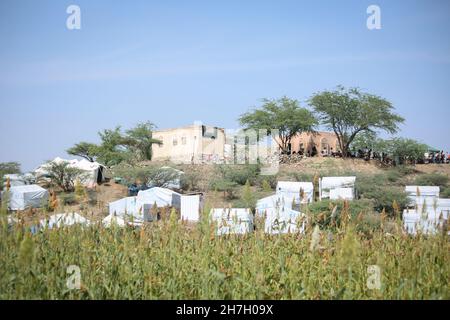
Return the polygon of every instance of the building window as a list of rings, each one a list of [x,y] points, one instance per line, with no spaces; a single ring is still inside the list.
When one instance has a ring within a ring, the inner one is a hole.
[[[173,139],[173,146],[177,146],[178,144],[177,138],[175,136]]]
[[[182,137],[181,140],[182,145],[186,145],[187,140],[186,137]]]

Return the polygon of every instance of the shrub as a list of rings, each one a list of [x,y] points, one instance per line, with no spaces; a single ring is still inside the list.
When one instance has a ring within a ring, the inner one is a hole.
[[[317,221],[321,227],[329,227],[333,219],[332,215],[335,207],[337,208],[334,214],[336,223],[339,224],[342,211],[344,205],[344,201],[326,200],[321,201],[312,203],[313,204],[308,205],[308,209],[309,213],[313,214],[316,218],[320,217],[321,218]],[[373,201],[366,199],[361,200],[349,201],[349,212],[352,217],[355,218],[362,212],[364,214],[373,213]]]
[[[449,181],[449,177],[447,175],[436,173],[431,173],[429,174],[424,174],[417,177],[415,181],[415,184],[425,186],[425,185],[430,186],[438,186],[442,187],[447,185]]]
[[[63,205],[73,205],[78,203],[76,195],[73,193],[63,193],[59,195],[60,200]]]
[[[223,192],[224,198],[227,199],[232,199],[235,197],[234,193],[236,186],[237,188],[237,184],[236,182],[225,179],[215,179],[217,180],[213,180],[210,184],[210,189]]]

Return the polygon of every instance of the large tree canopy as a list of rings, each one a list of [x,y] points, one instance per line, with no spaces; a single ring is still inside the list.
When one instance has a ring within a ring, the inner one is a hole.
[[[252,129],[256,130],[265,129],[270,135],[275,128],[279,131],[279,140],[277,142],[282,151],[287,151],[289,143],[294,136],[302,132],[308,132],[313,131],[318,122],[312,113],[307,109],[300,107],[298,101],[283,96],[282,98],[277,100],[263,99],[263,105],[258,109],[243,114],[239,119],[240,124],[246,128],[244,129]]]
[[[127,134],[124,140],[124,144],[128,146],[131,150],[139,155],[142,160],[152,160],[152,148],[153,144],[161,145],[162,141],[153,138],[152,133],[155,126],[152,122],[145,122],[145,123],[141,123],[132,129],[129,130],[125,133]]]
[[[372,131],[383,130],[392,134],[398,131],[398,125],[404,121],[402,117],[394,113],[392,104],[385,99],[378,96],[362,92],[357,88],[346,89],[340,85],[335,91],[324,91],[314,95],[309,101],[310,104],[318,114],[322,124],[333,130],[337,137],[341,151],[344,157],[349,156],[349,146],[359,133]]]
[[[71,148],[67,150],[67,153],[71,155],[83,157],[84,158],[91,162],[94,162],[99,153],[98,146],[92,143],[82,142],[80,142]]]

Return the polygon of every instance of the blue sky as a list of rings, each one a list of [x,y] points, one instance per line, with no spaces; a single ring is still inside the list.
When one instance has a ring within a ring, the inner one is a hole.
[[[450,36],[450,1],[323,1],[111,1],[1,0],[0,5],[0,162],[20,161],[24,170],[32,169],[43,161],[65,155],[65,149],[80,141],[98,142],[97,131],[121,124],[125,129],[148,119],[161,128],[190,124],[197,120],[227,128],[236,128],[239,115],[260,103],[262,98],[276,98],[286,95],[304,103],[314,92],[333,88],[337,85],[356,86],[389,99],[406,121],[398,135],[416,139],[450,152]],[[66,9],[71,3],[81,7],[81,30],[67,30],[66,25]],[[380,5],[382,29],[369,31],[366,26],[367,7],[372,4]]]

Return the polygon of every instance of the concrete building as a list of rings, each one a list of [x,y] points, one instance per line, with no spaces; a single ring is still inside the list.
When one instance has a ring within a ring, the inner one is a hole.
[[[162,141],[163,145],[153,145],[152,149],[153,153],[153,161],[164,161],[168,160],[175,163],[190,163],[194,164],[223,162],[224,158],[224,148],[226,140],[225,134],[225,130],[221,128],[199,124],[196,124],[183,127],[154,131],[153,137]]]
[[[289,147],[291,153],[302,153],[308,155],[327,156],[331,154],[340,150],[338,140],[335,134],[331,132],[326,132],[306,133],[304,132],[292,138]]]

